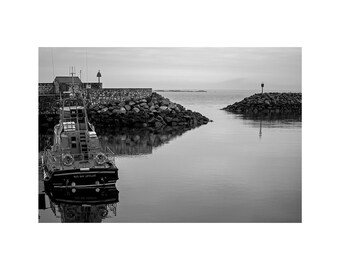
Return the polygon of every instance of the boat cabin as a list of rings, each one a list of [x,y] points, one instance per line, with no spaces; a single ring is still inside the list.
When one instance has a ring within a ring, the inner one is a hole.
[[[76,158],[85,159],[85,160],[89,158],[89,154],[94,150],[98,150],[100,147],[98,138],[94,129],[92,125],[88,122],[87,117],[86,110],[83,104],[80,105],[78,100],[67,99],[69,100],[65,100],[62,108],[60,108],[60,123],[55,128],[55,140],[54,144],[56,147],[56,151],[61,151],[65,154],[66,153],[70,154]]]

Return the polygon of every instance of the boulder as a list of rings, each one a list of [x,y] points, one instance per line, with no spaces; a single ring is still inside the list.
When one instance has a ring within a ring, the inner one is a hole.
[[[162,122],[157,121],[156,123],[155,121],[155,128],[161,128],[163,126]]]
[[[177,106],[173,103],[171,101],[168,107],[171,109],[177,108],[175,107]]]
[[[171,117],[165,117],[164,119],[166,123],[171,123],[173,121]]]
[[[135,106],[132,110],[136,113],[139,113],[140,111],[141,110],[136,107]]]
[[[170,105],[170,100],[166,98],[161,101],[162,106],[166,106]]]

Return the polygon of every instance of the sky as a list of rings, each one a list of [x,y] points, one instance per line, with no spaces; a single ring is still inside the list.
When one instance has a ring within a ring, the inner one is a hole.
[[[287,47],[256,47],[252,48],[242,47],[237,48],[221,47],[114,47],[108,48],[92,47],[88,48],[82,47],[61,48],[39,47],[39,82],[52,82],[55,76],[70,76],[69,71],[71,66],[75,67],[77,76],[81,77],[82,82],[94,82],[98,81],[96,74],[100,69],[102,77],[103,87],[150,87],[154,89],[197,89],[201,90],[218,89],[226,89],[241,90],[258,89],[263,81],[267,90],[301,91],[302,77],[301,62],[302,52],[301,48]]]

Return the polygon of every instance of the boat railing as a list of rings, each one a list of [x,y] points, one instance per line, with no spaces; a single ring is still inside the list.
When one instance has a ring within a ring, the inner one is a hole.
[[[57,164],[59,163],[56,157],[52,155],[50,151],[45,151],[46,153],[46,158],[48,159],[48,163],[51,164]]]
[[[50,163],[52,163],[59,166],[65,167],[64,158],[68,155],[70,155],[73,159],[73,161],[79,162],[78,166],[83,167],[87,167],[89,159],[96,159],[96,158],[99,153],[87,153],[86,157],[85,159],[85,154],[83,153],[76,154],[67,152],[59,154],[53,155],[52,155],[50,151],[47,151],[47,157]],[[114,165],[115,165],[115,159],[114,152],[108,147],[106,147],[105,151],[101,152],[101,153],[105,155],[108,161]]]
[[[109,161],[113,163],[115,166],[115,155],[113,151],[107,146],[106,147],[105,153]]]

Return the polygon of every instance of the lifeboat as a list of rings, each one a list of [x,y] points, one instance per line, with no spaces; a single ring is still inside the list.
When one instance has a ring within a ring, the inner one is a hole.
[[[113,151],[107,147],[104,151],[101,147],[94,126],[88,120],[86,108],[84,100],[78,97],[71,97],[62,100],[62,105],[60,109],[60,121],[54,128],[54,132],[53,145],[45,150],[42,155],[42,164],[45,186],[54,189],[67,189],[71,192],[75,193],[81,189],[94,189],[98,191],[106,187],[114,186],[118,178],[118,169],[115,163],[115,157]]]

